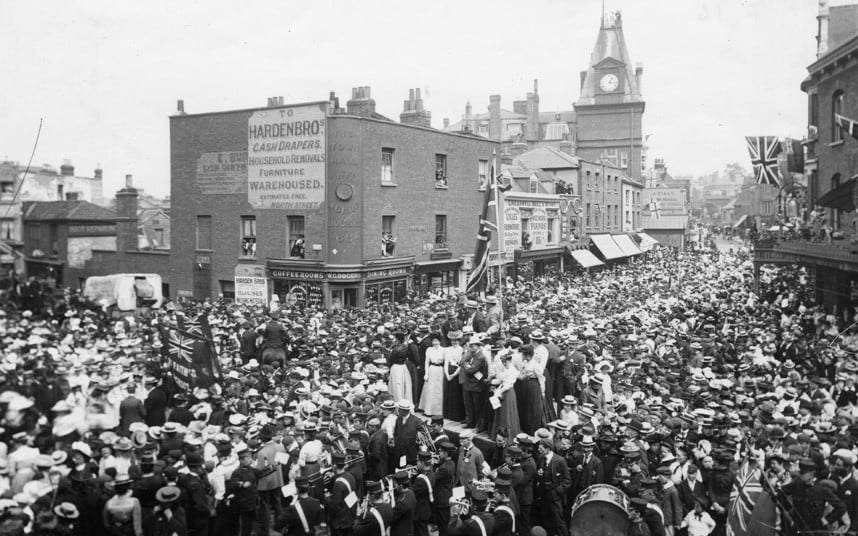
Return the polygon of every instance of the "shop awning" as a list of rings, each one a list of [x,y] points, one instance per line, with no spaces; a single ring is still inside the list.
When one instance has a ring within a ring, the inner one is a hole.
[[[732,228],[735,229],[743,225],[749,216],[746,214],[741,216],[737,222],[733,224]]]
[[[612,236],[612,237],[616,243],[624,253],[628,256],[640,255],[642,252],[630,237],[628,234],[618,234]]]
[[[857,180],[854,176],[852,179],[822,195],[816,202],[817,205],[824,206],[846,211],[852,211],[855,207],[855,201],[853,197],[853,193]]]
[[[640,231],[637,235],[641,240],[640,249],[644,252],[650,251],[654,245],[658,244],[659,242],[648,234]]]
[[[584,249],[570,251],[570,254],[575,261],[579,263],[582,267],[587,268],[604,265],[599,259],[588,250]]]
[[[596,246],[606,260],[612,260],[628,257],[612,238],[610,234],[598,234],[596,235],[590,235],[590,239]]]
[[[459,257],[454,259],[446,259],[440,260],[415,262],[415,274],[423,274],[450,271],[459,269],[461,265],[462,261]]]

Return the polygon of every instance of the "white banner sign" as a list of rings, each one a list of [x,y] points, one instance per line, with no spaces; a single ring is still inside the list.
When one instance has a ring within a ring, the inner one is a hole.
[[[235,303],[266,304],[268,300],[267,287],[268,289],[267,278],[261,277],[234,277],[235,295]]]
[[[546,247],[548,239],[548,223],[547,214],[545,210],[541,208],[537,208],[533,210],[530,222],[530,231],[532,243],[533,244],[532,249],[540,249]]]
[[[320,104],[258,111],[253,113],[248,122],[248,151],[247,162],[248,184],[248,201],[254,208],[294,210],[319,208],[325,202],[326,118],[324,109]]]
[[[505,209],[503,213],[503,251],[512,251],[521,247],[521,221],[520,214],[518,209],[510,206]]]

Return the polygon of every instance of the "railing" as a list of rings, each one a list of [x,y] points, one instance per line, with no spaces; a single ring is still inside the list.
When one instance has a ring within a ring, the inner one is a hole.
[[[853,263],[858,263],[858,244],[847,238],[824,241],[814,241],[809,239],[804,235],[794,232],[786,232],[781,236],[768,236],[759,238],[754,241],[754,252],[763,253],[766,259],[771,259],[771,255],[780,253],[792,256],[809,257],[829,261],[841,261]]]

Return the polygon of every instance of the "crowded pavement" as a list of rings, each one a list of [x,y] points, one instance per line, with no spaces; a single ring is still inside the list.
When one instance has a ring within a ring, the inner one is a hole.
[[[799,268],[764,269],[755,295],[752,261],[727,247],[692,253],[660,247],[633,261],[599,270],[511,281],[498,294],[410,296],[407,303],[348,310],[291,309],[276,302],[266,307],[217,302],[166,304],[162,309],[125,314],[105,310],[68,291],[37,311],[15,307],[14,291],[0,321],[0,415],[0,534],[151,535],[441,535],[586,535],[598,518],[608,534],[697,535],[853,532],[858,528],[858,481],[855,477],[857,338],[852,318],[833,317],[816,306]],[[181,389],[171,368],[169,328],[201,322],[217,356],[212,379]]]

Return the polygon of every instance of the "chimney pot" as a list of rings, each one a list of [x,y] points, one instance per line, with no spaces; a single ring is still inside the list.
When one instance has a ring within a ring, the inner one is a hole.
[[[100,167],[100,163],[94,171],[94,178],[98,179],[102,179],[103,177],[103,171]]]
[[[185,112],[184,107],[184,102],[182,99],[178,99],[180,100],[177,100],[177,112],[182,113],[184,113]]]
[[[448,128],[450,124],[450,122],[449,118],[444,118],[443,121],[443,128]]]
[[[420,88],[416,88],[415,91],[416,96],[416,100],[421,100],[421,90]]]
[[[126,174],[125,179],[125,187],[130,189],[133,188],[133,178],[132,174]]]
[[[538,79],[534,79],[533,89],[534,93],[538,93]]]

